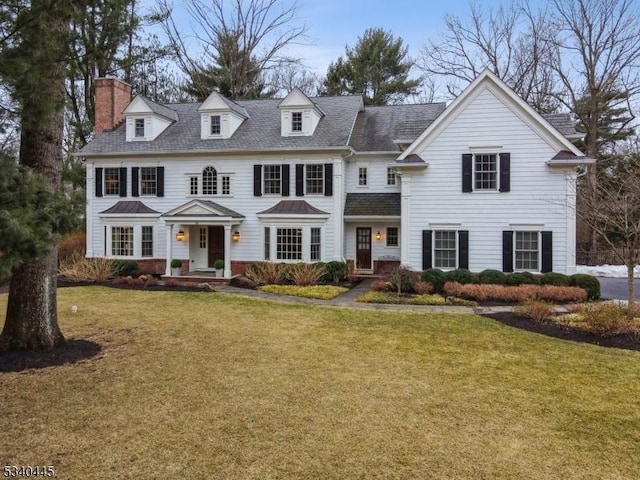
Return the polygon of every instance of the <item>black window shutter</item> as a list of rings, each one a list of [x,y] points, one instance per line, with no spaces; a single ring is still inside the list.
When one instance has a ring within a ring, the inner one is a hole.
[[[324,165],[324,196],[333,196],[333,163],[328,163]]]
[[[422,270],[432,269],[432,230],[422,230]]]
[[[102,197],[103,195],[103,169],[101,168],[96,168],[95,171],[95,196],[98,197]]]
[[[541,272],[543,273],[552,272],[553,268],[553,264],[552,231],[541,231],[542,243],[542,259]]]
[[[262,184],[262,165],[254,165],[254,196],[262,196],[261,188]]]
[[[134,197],[138,197],[139,195],[139,167],[132,167],[131,172],[132,173],[131,177],[131,186],[132,196]]]
[[[157,197],[164,197],[164,167],[157,167],[156,174],[157,186],[156,191],[157,189]]]
[[[290,196],[290,166],[287,164],[283,164],[281,168],[282,168],[282,174],[281,178],[282,182],[281,187],[282,196]]]
[[[472,192],[472,174],[473,168],[472,164],[473,160],[473,154],[462,154],[462,192],[467,193]]]
[[[295,196],[304,196],[304,164],[296,164],[295,168],[296,174],[295,182],[296,188]]]
[[[120,197],[126,197],[127,195],[127,168],[125,167],[121,167],[120,170],[119,174],[120,178],[119,181]]]
[[[458,231],[458,245],[459,249],[458,256],[458,268],[469,269],[469,231]]]
[[[500,180],[499,192],[510,192],[510,153],[500,153]]]
[[[502,231],[503,245],[503,272],[513,272],[513,231]]]

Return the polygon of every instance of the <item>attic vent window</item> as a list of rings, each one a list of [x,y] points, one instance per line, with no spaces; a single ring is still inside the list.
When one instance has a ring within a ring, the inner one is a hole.
[[[302,132],[302,112],[292,112],[292,121],[291,128],[292,132]]]
[[[135,121],[135,137],[138,138],[144,138],[145,136],[145,122],[144,118],[136,118]]]
[[[211,135],[220,135],[221,133],[221,119],[220,115],[213,115],[210,117],[211,127]]]

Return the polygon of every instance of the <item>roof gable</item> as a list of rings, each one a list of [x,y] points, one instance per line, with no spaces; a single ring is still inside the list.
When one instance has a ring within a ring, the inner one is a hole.
[[[125,116],[129,116],[143,114],[159,115],[173,122],[178,120],[177,113],[173,110],[164,106],[154,102],[141,95],[137,95],[125,109],[123,113]]]
[[[314,107],[315,105],[308,96],[301,91],[298,87],[294,87],[294,89],[279,103],[278,108],[284,108],[307,107]]]
[[[197,200],[197,199],[186,203],[162,215],[164,217],[200,217],[204,216],[209,217],[221,217],[244,218],[244,216],[234,211],[212,201],[206,200]]]
[[[567,150],[577,155],[582,154],[573,144],[502,81],[495,75],[488,70],[484,70],[443,112],[398,158],[400,161],[411,154],[422,151],[482,92],[488,90],[506,106],[510,109],[529,126],[557,150]]]
[[[228,99],[216,91],[213,91],[201,105],[197,110],[201,112],[228,111],[232,111],[245,118],[245,119],[249,117],[245,109],[236,103]]]

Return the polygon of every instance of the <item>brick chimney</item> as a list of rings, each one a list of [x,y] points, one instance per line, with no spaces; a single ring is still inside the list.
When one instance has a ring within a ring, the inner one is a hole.
[[[98,78],[94,81],[95,91],[95,119],[94,134],[97,138],[102,132],[112,130],[124,120],[123,112],[131,100],[132,86],[115,78]]]

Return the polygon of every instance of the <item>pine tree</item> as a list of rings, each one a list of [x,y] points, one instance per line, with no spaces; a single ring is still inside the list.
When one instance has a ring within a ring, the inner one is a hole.
[[[403,46],[403,40],[380,28],[372,28],[365,31],[354,48],[346,47],[345,58],[341,57],[329,66],[325,86],[327,95],[356,94],[363,93],[366,105],[383,105],[400,103],[408,96],[416,93],[421,84],[421,80],[409,80],[409,74],[414,62],[407,57],[408,47]]]

